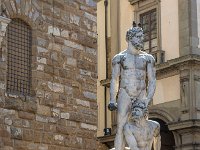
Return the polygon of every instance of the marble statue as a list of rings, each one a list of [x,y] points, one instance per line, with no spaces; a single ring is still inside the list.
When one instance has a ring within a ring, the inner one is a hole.
[[[142,51],[143,49],[143,42],[144,36],[143,31],[140,24],[137,26],[134,21],[133,27],[128,30],[126,36],[126,40],[128,44],[127,49],[114,56],[112,63],[112,73],[110,87],[110,102],[108,106],[109,110],[113,111],[117,109],[117,131],[115,139],[115,150],[124,150],[125,144],[124,135],[123,131],[124,127],[127,122],[128,116],[131,111],[131,101],[134,101],[138,99],[144,103],[146,108],[152,100],[155,90],[156,85],[155,70],[155,61],[152,55],[146,53]],[[146,85],[146,81],[149,83]],[[116,101],[117,98],[117,103]]]
[[[148,115],[148,111],[146,106],[145,103],[139,100],[135,100],[137,101],[133,101],[131,111],[131,116],[127,123],[125,124],[124,129],[124,134],[126,141],[129,146],[131,150],[151,150],[153,145],[154,150],[160,150],[161,146],[160,135],[160,127],[159,123],[151,120],[147,120]]]

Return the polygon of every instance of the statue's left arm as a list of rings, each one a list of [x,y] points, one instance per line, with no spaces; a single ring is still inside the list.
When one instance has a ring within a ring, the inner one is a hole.
[[[156,83],[156,73],[155,64],[155,60],[152,55],[148,55],[147,70],[148,83],[147,92],[147,99],[146,104],[148,107],[148,104],[152,101],[154,93],[155,93]]]

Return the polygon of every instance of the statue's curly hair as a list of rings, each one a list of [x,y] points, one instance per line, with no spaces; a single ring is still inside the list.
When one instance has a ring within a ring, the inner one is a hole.
[[[143,35],[143,29],[142,28],[138,26],[139,27],[133,27],[128,30],[126,34],[126,41],[131,41],[132,39],[136,34],[137,33],[141,32]]]
[[[131,110],[133,110],[135,108],[141,108],[144,114],[144,116],[147,120],[149,112],[148,110],[148,107],[146,107],[145,102],[142,101],[138,99],[134,100],[136,101],[132,101]]]

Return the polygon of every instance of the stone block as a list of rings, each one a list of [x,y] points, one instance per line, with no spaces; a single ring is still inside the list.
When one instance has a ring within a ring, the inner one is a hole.
[[[60,117],[60,109],[56,108],[52,108],[52,116],[55,117]]]
[[[18,114],[19,117],[23,119],[26,119],[31,120],[35,119],[35,115],[32,113],[25,112],[21,111],[19,111]]]
[[[62,51],[65,55],[69,56],[73,56],[73,49],[69,47],[65,46],[62,47]]]
[[[43,134],[42,133],[41,131],[34,131],[34,142],[37,143],[41,143]]]
[[[43,116],[36,115],[36,121],[43,122],[44,123],[48,123],[48,118]]]
[[[93,48],[86,47],[86,53],[88,53],[96,56],[97,54],[97,50]]]
[[[49,43],[48,48],[50,50],[61,51],[61,45],[54,43]]]
[[[91,92],[85,91],[84,90],[83,95],[87,98],[92,100],[96,100],[97,98],[96,94]]]
[[[61,37],[68,38],[69,38],[69,31],[65,30],[62,30],[61,33]]]
[[[46,47],[47,43],[47,40],[43,38],[37,37],[37,45],[41,46],[42,47]]]
[[[48,50],[44,48],[37,46],[37,52],[40,53],[44,53],[48,52]]]
[[[35,113],[37,111],[37,107],[36,102],[32,100],[29,100],[24,103],[24,107],[23,111],[25,111],[31,113]]]
[[[10,99],[6,99],[5,102],[5,108],[17,110],[23,110],[23,103],[20,99],[8,98]]]
[[[11,138],[16,139],[22,140],[22,135],[23,133],[21,128],[11,127]]]
[[[5,118],[4,121],[6,125],[12,125],[12,121],[11,118]]]
[[[50,26],[48,26],[48,34],[52,34],[56,36],[60,36],[60,29],[56,27]]]
[[[48,85],[49,89],[55,92],[63,93],[64,91],[64,86],[62,84],[56,83],[48,82]]]
[[[74,24],[79,26],[80,18],[80,17],[74,14],[70,14],[70,23]]]
[[[62,112],[60,116],[62,119],[69,119],[70,118],[70,114],[68,113],[66,113]]]
[[[58,133],[66,135],[72,135],[76,134],[76,128],[70,127],[57,126],[56,129]]]
[[[50,144],[53,143],[53,133],[43,133],[42,143],[46,144]]]
[[[44,65],[38,64],[37,69],[39,71],[44,71]]]
[[[97,17],[87,12],[84,13],[84,17],[85,17],[90,20],[94,22],[97,22]]]
[[[34,124],[34,129],[37,130],[44,130],[44,123],[42,122],[35,121]]]
[[[64,45],[72,48],[80,50],[84,50],[84,47],[81,45],[77,43],[67,40],[65,40],[64,43]]]
[[[71,57],[67,58],[67,64],[71,66],[76,67],[77,65],[77,60],[73,58],[69,58]]]
[[[38,105],[37,108],[37,114],[45,116],[51,116],[51,112],[50,107],[43,105]]]
[[[34,139],[34,134],[33,130],[25,129],[23,131],[23,140],[28,141],[33,141]]]
[[[78,105],[80,105],[86,107],[90,107],[90,102],[78,99],[76,99],[77,106]]]
[[[48,145],[45,145],[43,144],[38,146],[38,150],[48,150]]]
[[[81,128],[85,129],[92,130],[96,131],[97,130],[97,126],[92,125],[84,123],[81,123]]]
[[[37,61],[38,63],[47,64],[47,59],[46,58],[38,57],[37,56]]]
[[[96,7],[97,3],[93,0],[86,0],[86,4],[91,7]]]

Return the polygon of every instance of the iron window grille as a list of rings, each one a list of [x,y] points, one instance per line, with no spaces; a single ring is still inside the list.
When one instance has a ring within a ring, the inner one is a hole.
[[[30,26],[26,23],[20,19],[16,18],[11,21],[8,26],[7,39],[8,54],[7,57],[7,84],[6,89],[8,93],[24,95],[30,95],[31,79],[31,67],[32,37],[32,31]]]

